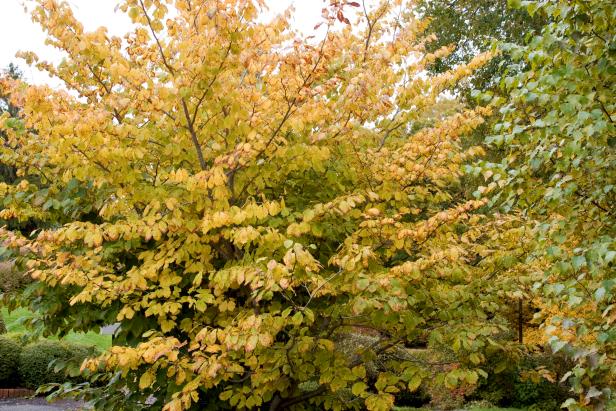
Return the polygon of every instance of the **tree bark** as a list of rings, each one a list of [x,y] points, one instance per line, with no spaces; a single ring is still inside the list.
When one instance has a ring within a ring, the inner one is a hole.
[[[518,342],[523,345],[523,300],[521,297],[518,301]]]

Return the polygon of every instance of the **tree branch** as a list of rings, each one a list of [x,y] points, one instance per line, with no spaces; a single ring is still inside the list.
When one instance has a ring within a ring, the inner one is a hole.
[[[91,159],[84,151],[79,148],[74,144],[72,144],[72,147],[78,152],[84,156],[87,160],[92,162],[98,166],[105,171],[109,173],[111,172],[109,168],[108,168],[103,164],[100,161]]]
[[[284,125],[293,113],[293,110],[297,104],[298,98],[294,96],[288,103],[288,107],[282,119],[272,133],[266,144],[255,157],[257,161],[267,150]],[[321,43],[319,51],[319,55],[310,72],[299,87],[296,93],[300,93],[303,88],[307,86],[319,65],[323,57],[324,48],[329,35],[330,25],[328,25],[328,29],[322,42]],[[236,196],[232,193],[233,198],[239,198],[243,194],[250,184],[254,181],[256,177],[254,177],[242,187],[240,193]],[[229,173],[234,174],[241,168],[237,166]]]
[[[139,0],[141,7],[146,18],[151,32],[157,44],[159,51],[161,57],[163,61],[163,63],[167,69],[172,75],[175,74],[175,70],[171,67],[167,60],[163,50],[162,46],[154,29],[153,29],[151,20],[148,14],[144,4],[142,0]]]
[[[368,27],[368,32],[365,43],[363,62],[365,62],[367,58],[367,53],[370,45],[371,37],[372,37],[374,28],[376,24],[384,15],[386,11],[386,7],[382,13],[376,16],[374,20],[370,20],[369,14],[365,4],[365,0],[362,0],[363,11],[367,21]]]
[[[207,170],[207,165],[205,161],[201,147],[196,133],[193,126],[193,122],[191,119],[186,102],[183,97],[181,101],[183,109],[187,122],[186,126],[189,132],[194,146],[197,153],[198,158],[201,170]]]

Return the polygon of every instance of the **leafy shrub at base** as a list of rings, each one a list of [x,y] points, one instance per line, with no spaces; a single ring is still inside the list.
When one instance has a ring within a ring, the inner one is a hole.
[[[513,407],[527,409],[534,411],[557,411],[568,396],[569,386],[559,382],[571,363],[562,355],[540,352],[518,353],[519,357],[510,353],[511,357],[505,360],[505,352],[499,353],[494,353],[489,357],[486,368],[489,376],[487,380],[482,380],[477,389],[468,399],[476,401],[484,401],[502,407]],[[508,364],[502,371],[498,365],[504,362]]]
[[[18,292],[26,287],[32,281],[30,277],[24,274],[16,260],[9,261],[0,261],[0,293],[8,294]]]
[[[75,378],[67,377],[67,371],[72,377],[77,376],[73,369],[80,364],[86,358],[97,354],[95,349],[81,345],[45,340],[29,345],[23,349],[19,358],[19,376],[24,385],[29,388],[37,388],[42,385],[53,383],[62,383],[68,380],[75,380]]]
[[[8,386],[14,383],[17,379],[17,368],[19,357],[20,357],[21,347],[15,340],[6,335],[2,335],[0,338],[0,387]]]
[[[400,391],[415,392],[432,377],[411,355],[400,361],[404,349],[430,339],[454,347],[457,369],[438,369],[450,390],[460,383],[476,384],[486,339],[502,330],[496,310],[500,297],[485,292],[486,274],[495,270],[491,249],[517,248],[520,242],[500,241],[503,225],[518,225],[483,215],[486,200],[463,195],[464,164],[484,153],[482,147],[471,147],[461,140],[481,125],[491,108],[465,110],[446,96],[452,87],[490,59],[486,53],[448,72],[424,79],[423,72],[439,56],[423,52],[429,36],[412,12],[398,13],[414,2],[386,2],[363,18],[378,21],[377,28],[361,37],[334,21],[345,18],[336,1],[326,8],[328,30],[318,47],[302,40],[290,47],[291,14],[262,23],[258,0],[219,0],[203,13],[183,2],[145,1],[140,10],[132,0],[120,7],[134,19],[136,44],[127,47],[104,36],[103,31],[87,34],[66,2],[38,0],[35,16],[57,45],[72,52],[53,74],[71,80],[67,87],[88,98],[88,105],[66,93],[7,80],[5,90],[21,103],[22,122],[1,127],[18,149],[0,149],[28,179],[0,188],[7,193],[0,216],[17,222],[35,218],[47,227],[32,236],[0,229],[8,248],[29,251],[28,270],[36,282],[26,288],[19,303],[35,312],[42,330],[52,335],[94,330],[106,323],[121,323],[111,349],[86,368],[114,376],[98,390],[81,391],[96,409],[135,410],[151,397],[159,402],[151,409],[195,410],[215,395],[232,409],[391,409]],[[379,336],[348,352],[340,352],[338,336],[346,328],[377,331]],[[170,33],[154,54],[146,30],[155,32],[168,21]],[[42,170],[21,166],[32,158],[43,159]]]

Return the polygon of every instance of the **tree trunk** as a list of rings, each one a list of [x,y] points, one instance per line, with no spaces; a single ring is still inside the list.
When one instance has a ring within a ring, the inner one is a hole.
[[[518,301],[518,342],[523,345],[523,300],[521,297]]]

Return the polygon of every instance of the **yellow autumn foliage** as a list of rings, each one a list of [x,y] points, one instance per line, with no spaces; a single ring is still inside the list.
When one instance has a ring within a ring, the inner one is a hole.
[[[0,218],[25,223],[36,219],[44,228],[29,239],[3,231],[9,245],[31,247],[30,273],[37,281],[26,297],[49,333],[94,329],[114,321],[121,324],[110,351],[83,364],[107,383],[88,388],[84,395],[102,406],[113,400],[99,392],[134,391],[130,400],[114,402],[114,409],[131,409],[132,404],[154,397],[153,409],[185,410],[223,403],[236,409],[304,407],[390,409],[398,392],[417,389],[430,365],[403,360],[379,368],[376,386],[362,365],[374,356],[417,344],[452,345],[460,367],[439,377],[449,385],[477,383],[490,339],[507,329],[490,276],[498,253],[523,247],[515,217],[496,222],[479,214],[485,200],[464,197],[462,166],[483,152],[481,148],[463,146],[461,139],[481,124],[489,108],[466,110],[448,102],[446,91],[491,58],[482,54],[469,63],[439,75],[426,75],[426,67],[451,49],[426,53],[425,22],[418,21],[406,1],[386,2],[371,10],[336,3],[324,9],[324,22],[313,39],[300,39],[289,27],[290,12],[264,22],[261,0],[124,0],[119,7],[133,20],[134,29],[122,38],[109,35],[105,28],[86,32],[64,1],[40,0],[32,18],[47,32],[48,43],[64,51],[65,59],[55,66],[28,52],[22,55],[31,63],[63,81],[66,91],[5,81],[2,86],[22,109],[24,129],[2,126],[9,142],[1,150],[3,160],[16,166],[24,183],[0,186],[6,198]],[[377,333],[377,341],[350,355],[341,348],[346,334],[365,330]]]

